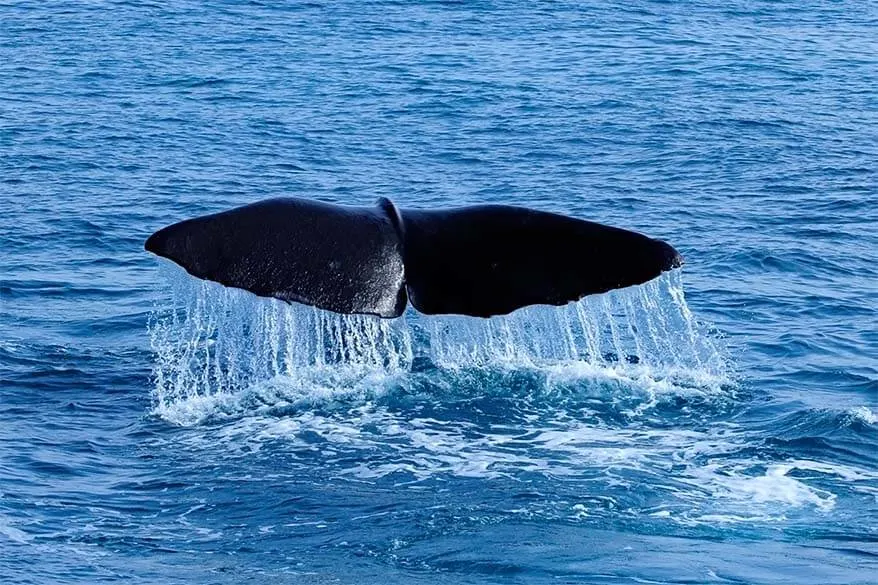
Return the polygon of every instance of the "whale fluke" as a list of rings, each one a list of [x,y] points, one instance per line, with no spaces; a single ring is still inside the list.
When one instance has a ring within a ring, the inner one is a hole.
[[[146,241],[145,248],[182,266],[192,275],[263,296],[298,302],[340,313],[370,314],[391,319],[402,314],[409,298],[415,309],[426,314],[458,314],[483,317],[505,314],[525,306],[537,304],[562,305],[589,295],[643,283],[683,264],[681,256],[668,244],[635,232],[552,213],[511,206],[487,205],[445,210],[399,210],[388,199],[381,199],[376,207],[349,207],[295,198],[282,198],[263,201],[215,214],[182,221],[157,231]]]

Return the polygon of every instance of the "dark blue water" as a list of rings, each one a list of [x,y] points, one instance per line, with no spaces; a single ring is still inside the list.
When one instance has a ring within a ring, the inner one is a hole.
[[[2,583],[486,583],[877,583],[878,560],[878,4],[855,2],[732,2],[330,2],[20,2],[0,6],[0,577]],[[407,318],[393,323],[329,315],[195,282],[142,251],[144,238],[168,222],[284,194],[366,205],[382,195],[411,208],[498,201],[546,209],[645,232],[673,243],[688,261],[682,271],[646,285],[559,308],[530,309],[501,320]]]

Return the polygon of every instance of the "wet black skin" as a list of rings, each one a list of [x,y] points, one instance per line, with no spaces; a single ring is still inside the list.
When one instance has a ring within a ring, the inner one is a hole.
[[[634,232],[557,214],[511,206],[489,205],[440,210],[400,210],[386,198],[373,207],[350,207],[296,198],[282,198],[263,201],[215,214],[185,220],[157,231],[146,241],[145,248],[182,266],[192,275],[263,296],[304,303],[335,312],[369,314],[390,318],[402,315],[409,299],[416,310],[426,314],[457,314],[483,317],[505,314],[525,306],[537,304],[561,305],[587,296],[646,282],[682,264],[682,258],[669,244]]]

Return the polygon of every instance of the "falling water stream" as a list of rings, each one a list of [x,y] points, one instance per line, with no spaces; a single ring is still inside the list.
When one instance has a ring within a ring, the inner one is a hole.
[[[165,267],[171,304],[155,312],[150,328],[152,345],[157,357],[154,370],[156,412],[178,422],[198,422],[208,409],[187,410],[195,405],[212,405],[236,403],[238,410],[247,408],[240,398],[259,394],[258,407],[357,394],[376,394],[403,382],[412,371],[452,372],[461,370],[565,372],[568,376],[624,380],[633,385],[718,388],[731,382],[727,358],[686,306],[680,271],[671,272],[643,285],[589,297],[560,307],[534,306],[487,319],[461,316],[422,316],[409,309],[404,317],[392,321],[364,315],[342,315],[294,303],[256,297],[249,292],[191,278],[174,267]]]

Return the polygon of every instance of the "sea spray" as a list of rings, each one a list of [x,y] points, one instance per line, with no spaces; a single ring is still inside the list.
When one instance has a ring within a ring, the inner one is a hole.
[[[617,384],[634,384],[651,394],[665,387],[715,387],[728,378],[724,354],[694,318],[685,302],[679,270],[642,285],[586,298],[561,307],[531,306],[507,315],[486,319],[458,316],[424,316],[412,312],[394,321],[363,315],[341,315],[302,305],[257,297],[244,291],[194,279],[173,267],[166,267],[170,304],[154,312],[150,325],[151,343],[156,356],[154,372],[156,409],[160,414],[183,402],[188,405],[187,422],[218,411],[238,412],[263,406],[275,408],[340,397],[374,395],[412,371],[414,363],[445,371],[481,369],[526,369],[542,371],[548,383],[566,385],[576,378],[604,378]]]

